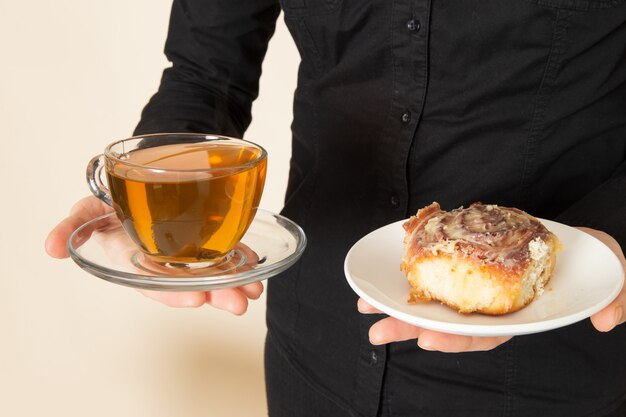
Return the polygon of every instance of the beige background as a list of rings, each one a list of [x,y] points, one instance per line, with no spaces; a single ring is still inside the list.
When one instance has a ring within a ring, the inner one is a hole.
[[[100,152],[108,142],[130,135],[142,107],[157,88],[162,69],[168,65],[162,54],[171,0],[115,0],[99,1],[67,0],[24,2],[0,0],[0,127],[2,135],[0,169],[1,211],[0,252],[2,267],[0,278],[0,416],[105,416],[132,417],[266,416],[263,379],[264,299],[254,303],[246,315],[238,318],[206,306],[195,310],[178,310],[161,306],[130,289],[110,284],[84,272],[70,261],[49,259],[42,250],[46,234],[79,198],[87,194],[83,170],[90,157]],[[260,99],[254,104],[254,122],[245,137],[263,144],[271,154],[268,181],[261,207],[278,212],[285,188],[290,145],[291,103],[299,57],[281,19],[264,65]]]

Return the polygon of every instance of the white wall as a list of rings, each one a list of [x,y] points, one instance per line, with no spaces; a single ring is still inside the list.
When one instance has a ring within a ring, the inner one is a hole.
[[[206,306],[195,310],[169,309],[145,298],[133,290],[107,283],[82,271],[69,260],[60,261],[47,258],[42,245],[49,230],[66,215],[72,203],[88,193],[83,172],[89,158],[101,151],[108,142],[128,136],[137,122],[141,108],[157,87],[162,69],[168,64],[162,54],[171,0],[67,0],[24,2],[1,0],[0,5],[0,191],[0,261],[0,416],[100,416],[133,417],[258,416],[266,414],[263,379],[264,298],[254,303],[244,317],[234,317]],[[281,20],[266,59],[261,86],[261,98],[254,104],[253,123],[246,137],[263,145],[269,150],[270,164],[262,208],[279,211],[285,187],[290,146],[291,103],[297,68],[298,55]]]

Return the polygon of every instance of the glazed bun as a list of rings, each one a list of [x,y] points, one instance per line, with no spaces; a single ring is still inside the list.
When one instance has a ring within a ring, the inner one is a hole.
[[[446,212],[435,202],[419,211],[405,223],[405,251],[402,261],[401,268],[406,274],[411,287],[410,302],[437,300],[463,313],[475,312],[492,315],[500,315],[517,311],[528,304],[543,291],[544,286],[550,279],[561,245],[557,237],[553,234],[537,219],[518,209],[476,203],[467,208],[461,208]]]

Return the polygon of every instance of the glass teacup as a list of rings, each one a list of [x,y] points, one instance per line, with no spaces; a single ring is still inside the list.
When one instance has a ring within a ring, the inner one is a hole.
[[[215,135],[175,133],[138,136],[118,141],[107,146],[103,154],[92,158],[87,170],[87,179],[93,194],[113,207],[126,232],[142,251],[148,261],[165,268],[205,268],[224,262],[245,233],[255,216],[264,186],[267,164],[267,152],[260,146],[248,141]],[[102,167],[105,171],[108,187],[102,181]]]

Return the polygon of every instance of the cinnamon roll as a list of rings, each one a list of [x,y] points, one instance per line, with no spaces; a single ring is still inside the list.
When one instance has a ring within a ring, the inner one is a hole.
[[[475,312],[493,315],[499,315],[517,311],[528,304],[543,291],[544,286],[550,278],[561,246],[559,239],[537,219],[518,209],[476,203],[467,208],[461,208],[446,212],[435,202],[419,211],[404,224],[406,234],[404,242],[405,251],[400,268],[406,273],[411,289],[409,302],[436,300],[463,313]]]

